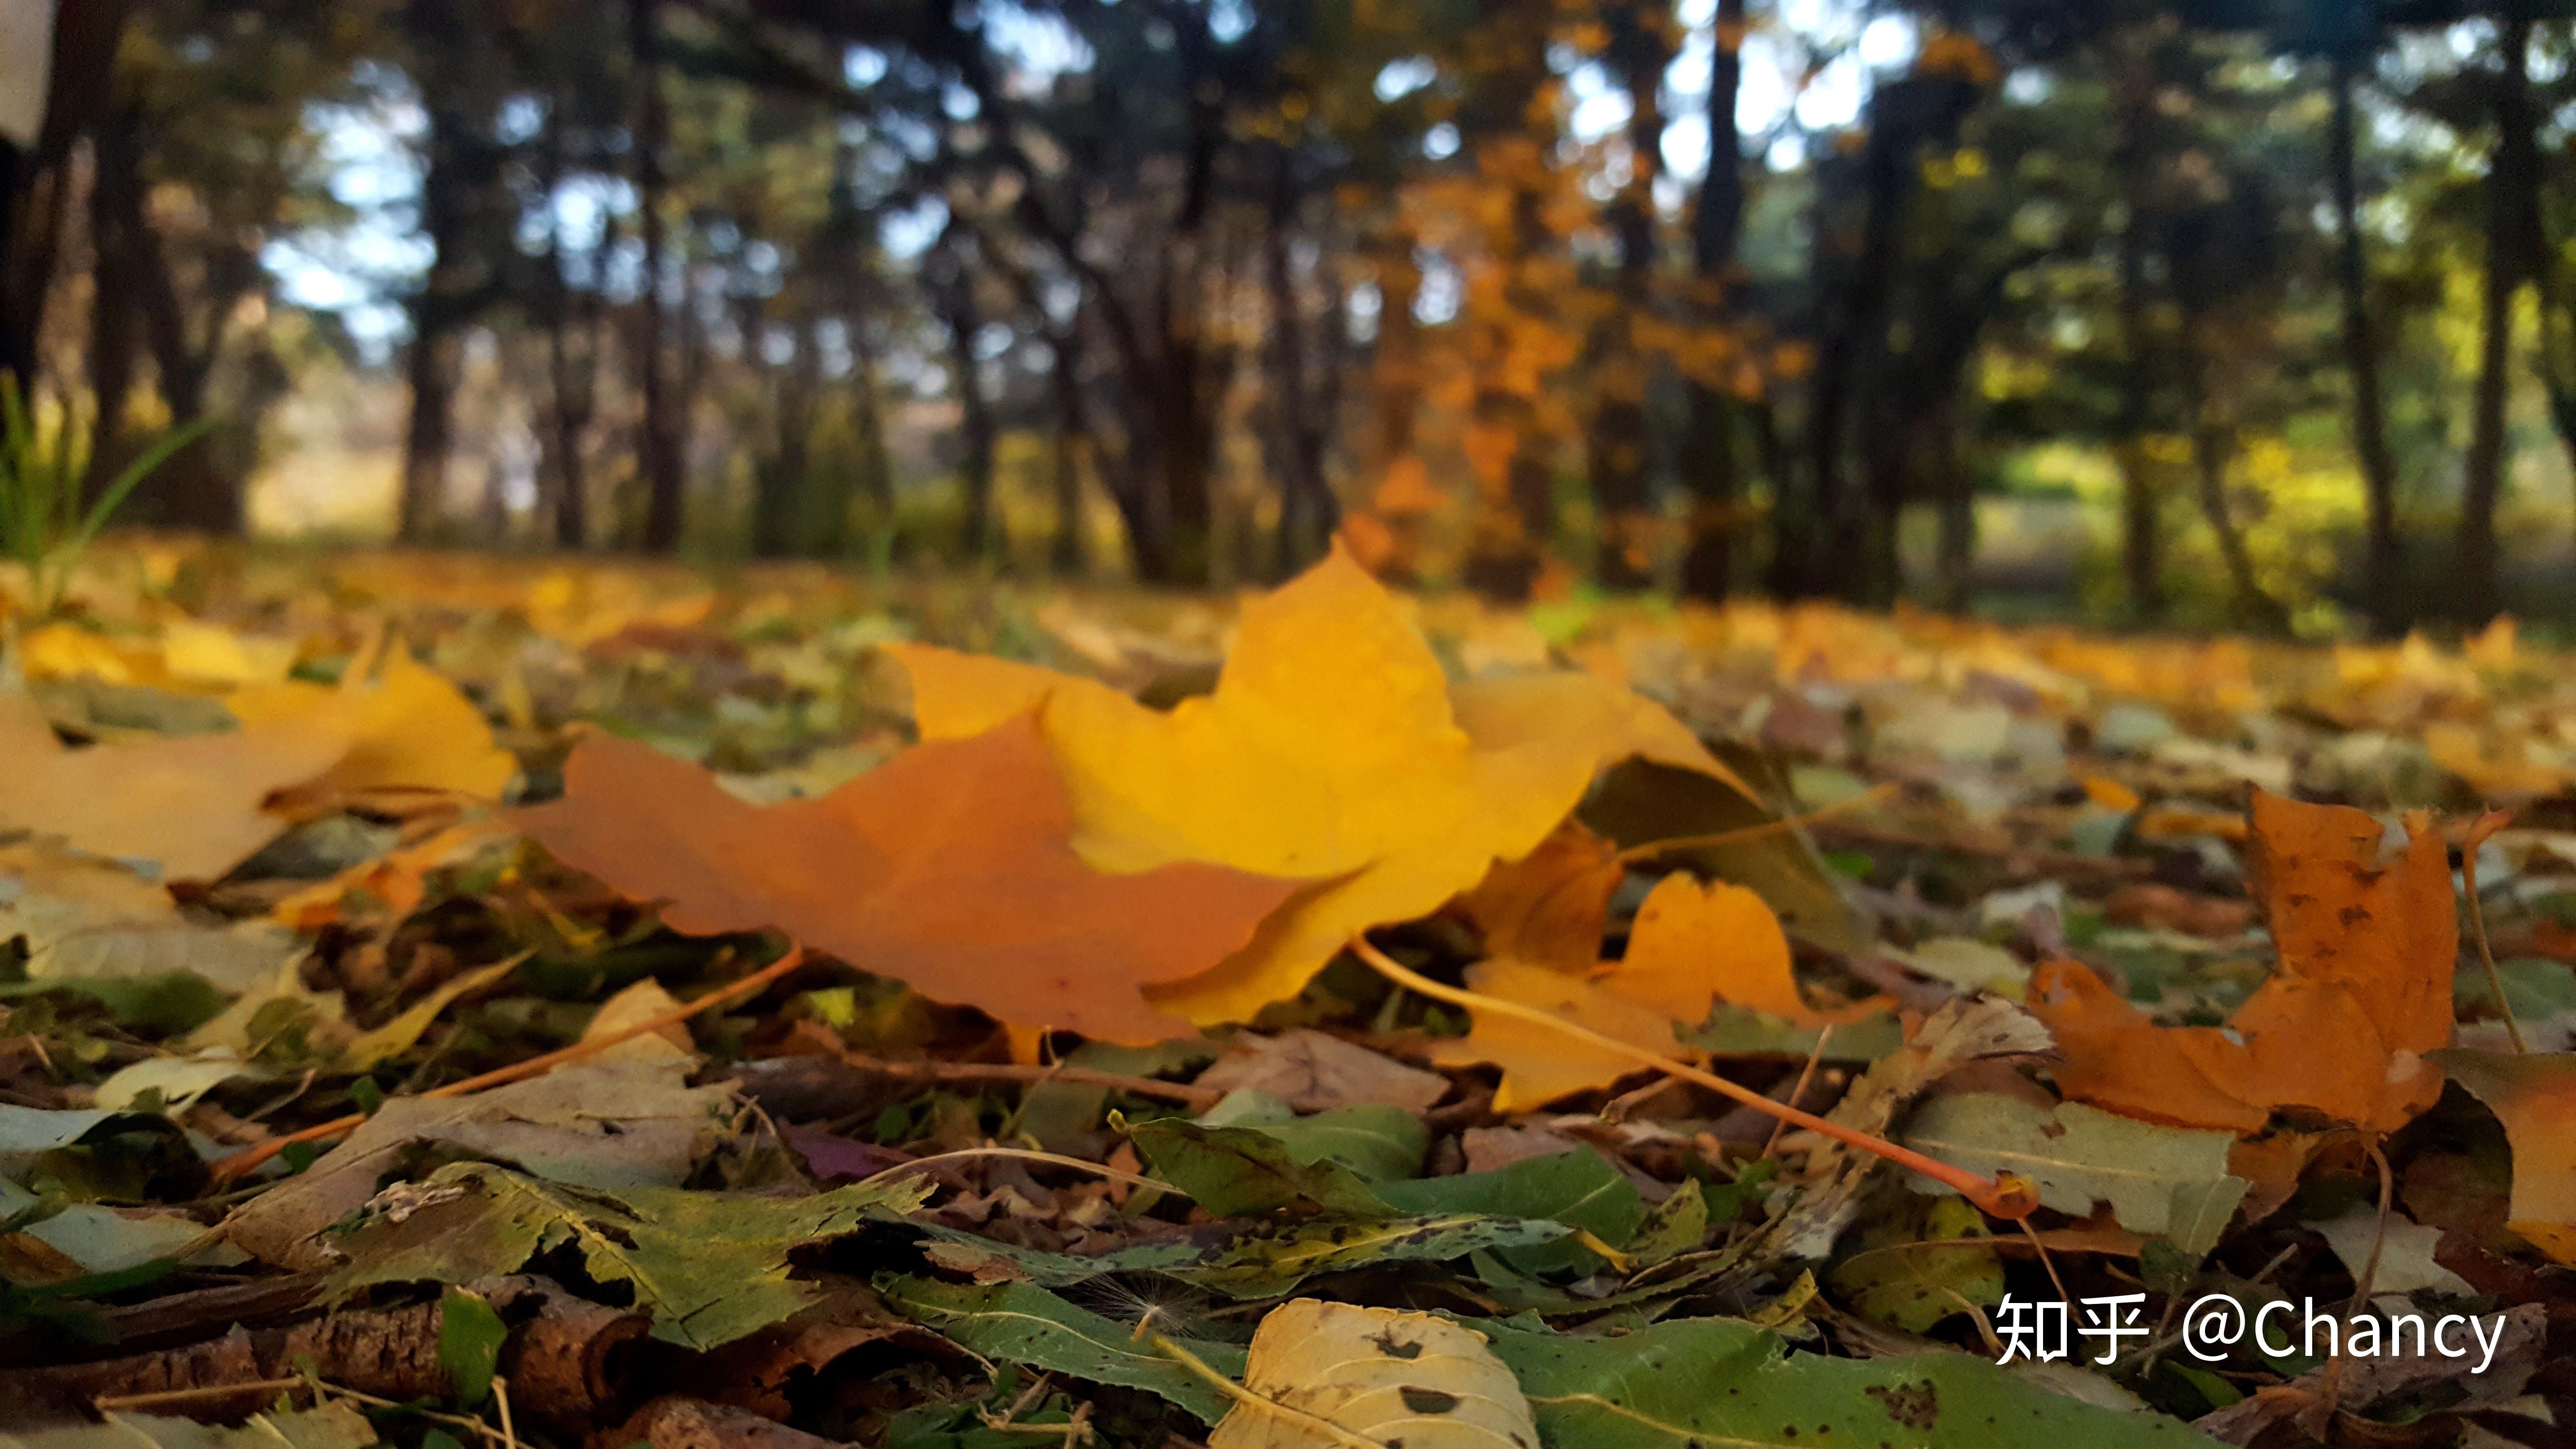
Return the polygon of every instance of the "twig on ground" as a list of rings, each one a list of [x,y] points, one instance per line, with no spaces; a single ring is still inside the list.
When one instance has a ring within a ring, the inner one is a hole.
[[[559,1066],[601,1054],[610,1048],[659,1031],[731,1001],[749,996],[805,963],[802,946],[793,946],[777,961],[737,981],[718,987],[679,1007],[614,1032],[419,1094],[423,1098],[455,1097],[533,1077]],[[229,1184],[296,1143],[326,1140],[354,1130],[366,1120],[367,1113],[355,1113],[272,1139],[214,1161],[210,1166],[216,1185]]]
[[[2038,1205],[2036,1189],[2014,1175],[1990,1179],[1869,1134],[1786,1105],[1715,1074],[1569,1022],[1546,1011],[1436,982],[1398,964],[1362,936],[1353,936],[1349,946],[1366,964],[1400,985],[1455,1006],[1507,1016],[1548,1029],[1694,1083],[1785,1121],[1930,1177],[1956,1190],[1989,1215],[2014,1222],[2027,1217]]]

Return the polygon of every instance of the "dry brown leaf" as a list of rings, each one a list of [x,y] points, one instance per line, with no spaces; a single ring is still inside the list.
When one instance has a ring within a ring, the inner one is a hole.
[[[198,880],[218,878],[277,835],[286,822],[261,808],[272,793],[318,776],[343,756],[352,737],[336,713],[320,712],[219,733],[70,748],[58,740],[35,702],[22,693],[0,693],[0,828],[57,836],[91,855],[156,862],[166,880]]]
[[[2329,1120],[2386,1132],[2408,1121],[2439,1096],[2440,1075],[2421,1055],[2447,1044],[2452,1030],[2451,983],[2457,946],[2455,902],[2443,838],[2425,819],[2410,819],[2406,850],[2383,867],[2378,860],[2382,827],[2359,809],[2292,802],[2257,790],[2250,820],[2254,881],[2279,952],[2279,967],[2223,1028],[2160,1027],[2085,966],[2065,961],[2044,964],[2032,977],[2029,1005],[2057,1036],[2066,1059],[2054,1070],[2060,1090],[2070,1097],[2149,1120],[2258,1133],[2278,1110],[2303,1110]]]
[[[1324,1106],[1383,1104],[1420,1112],[1437,1103],[1448,1092],[1448,1080],[1324,1032],[1299,1027],[1273,1036],[1244,1032],[1229,1040],[1224,1055],[1199,1076],[1196,1086],[1219,1091],[1257,1090],[1286,1100]]]
[[[1258,922],[1297,890],[1300,883],[1193,863],[1116,876],[1087,867],[1070,848],[1071,810],[1034,721],[1023,715],[971,739],[923,744],[821,798],[753,808],[726,794],[705,771],[642,745],[598,734],[583,740],[567,763],[564,799],[517,814],[521,828],[567,862],[640,899],[660,901],[673,928],[699,934],[772,927],[873,973],[900,979],[932,999],[975,1006],[1008,1023],[1070,1030],[1110,1041],[1150,1042],[1189,1032],[1189,1023],[1146,1005],[1137,988],[1193,975],[1242,945]]]

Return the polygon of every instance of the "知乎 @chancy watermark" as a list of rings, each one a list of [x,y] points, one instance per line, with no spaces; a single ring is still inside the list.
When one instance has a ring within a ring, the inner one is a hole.
[[[2253,1310],[2227,1294],[2208,1294],[2192,1302],[2181,1316],[2179,1343],[2202,1362],[2224,1362],[2238,1346],[2249,1346],[2273,1358],[2394,1357],[2409,1355],[2478,1360],[2472,1372],[2485,1372],[2503,1342],[2507,1316],[2405,1312],[2389,1315],[2320,1310],[2313,1301],[2275,1300]],[[2074,1337],[2100,1341],[2100,1353],[2090,1361],[2104,1366],[2116,1361],[2122,1340],[2152,1338],[2158,1329],[2144,1320],[2145,1292],[2081,1298],[2079,1315],[2061,1300],[2028,1301],[2005,1295],[1993,1319],[2004,1365],[2018,1358],[2049,1361],[2072,1358]]]

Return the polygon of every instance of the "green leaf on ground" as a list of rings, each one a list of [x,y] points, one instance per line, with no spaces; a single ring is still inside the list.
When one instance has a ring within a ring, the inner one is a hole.
[[[2061,1104],[2052,1111],[2026,1101],[1993,1093],[1966,1093],[1933,1099],[1917,1109],[1903,1137],[1906,1144],[1941,1160],[1984,1174],[2008,1171],[2023,1174],[2039,1187],[2044,1206],[2079,1217],[2089,1215],[2097,1202],[2109,1202],[2120,1224],[2135,1232],[2164,1236],[2195,1257],[2215,1246],[2249,1184],[2226,1171],[2234,1134],[2150,1124],[2076,1103]],[[1947,1191],[1915,1174],[1908,1181],[1919,1191]]]
[[[654,1318],[654,1336],[690,1348],[708,1350],[790,1316],[811,1303],[814,1292],[790,1277],[789,1249],[851,1233],[867,1222],[915,1210],[928,1191],[924,1180],[861,1184],[796,1199],[652,1187],[598,1190],[551,1182],[485,1163],[458,1163],[439,1170],[423,1183],[388,1189],[344,1243],[351,1264],[330,1281],[337,1297],[374,1283],[429,1281],[457,1284],[515,1271],[534,1255],[577,1246],[593,1279],[632,1285],[635,1309]]]
[[[1364,1217],[1385,1216],[1388,1208],[1356,1172],[1329,1156],[1302,1163],[1288,1145],[1265,1131],[1241,1127],[1204,1127],[1184,1119],[1165,1118],[1134,1124],[1130,1134],[1138,1150],[1158,1174],[1217,1217],[1256,1215],[1292,1206]]]
[[[1078,1307],[1033,1284],[953,1285],[915,1276],[887,1275],[877,1279],[876,1289],[889,1306],[982,1357],[1082,1379],[1145,1390],[1156,1394],[1211,1425],[1223,1417],[1232,1401],[1221,1391],[1135,1337],[1133,1328]],[[1246,1357],[1243,1347],[1215,1342],[1183,1341],[1192,1355],[1229,1377],[1240,1378]]]
[[[1474,1212],[1503,1217],[1548,1220],[1585,1230],[1615,1249],[1629,1245],[1645,1215],[1640,1191],[1598,1151],[1587,1148],[1522,1160],[1491,1171],[1379,1185],[1374,1190],[1391,1208],[1418,1214]],[[1576,1242],[1504,1254],[1506,1262],[1526,1273],[1576,1269],[1600,1260]]]
[[[2179,1449],[2213,1442],[2175,1420],[2104,1409],[2054,1395],[1972,1355],[1944,1352],[1867,1361],[1786,1354],[1779,1336],[1738,1319],[1692,1319],[1663,1322],[1617,1337],[1566,1337],[1516,1322],[1474,1322],[1518,1379],[1536,1415],[1545,1445],[1590,1449],[1674,1449],[1723,1443],[1731,1449],[1817,1449],[1821,1446],[1884,1446],[1888,1449],[1943,1449],[1972,1443],[1982,1449]]]
[[[1299,1118],[1285,1101],[1264,1093],[1248,1090],[1231,1093],[1196,1121],[1205,1128],[1248,1128],[1277,1139],[1300,1165],[1330,1159],[1372,1182],[1413,1178],[1419,1173],[1431,1134],[1419,1116],[1398,1107],[1372,1104],[1345,1106]]]
[[[456,1401],[469,1408],[479,1406],[489,1395],[508,1327],[487,1301],[475,1293],[453,1288],[442,1295],[440,1307],[439,1360],[454,1386]]]
[[[1853,1309],[1870,1318],[1920,1335],[1955,1316],[1991,1307],[2000,1302],[2005,1286],[2002,1262],[1991,1248],[1969,1245],[1928,1247],[1923,1244],[1987,1235],[1984,1218],[1973,1206],[1956,1197],[1932,1201],[1910,1226],[1915,1231],[1886,1234],[1890,1242],[1867,1242],[1864,1249],[1837,1265],[1829,1277],[1835,1291],[1849,1295]]]
[[[365,1416],[346,1404],[333,1403],[302,1411],[281,1411],[256,1415],[241,1425],[230,1427],[203,1424],[184,1418],[110,1412],[100,1424],[79,1424],[16,1433],[0,1432],[0,1449],[367,1449],[380,1441]]]

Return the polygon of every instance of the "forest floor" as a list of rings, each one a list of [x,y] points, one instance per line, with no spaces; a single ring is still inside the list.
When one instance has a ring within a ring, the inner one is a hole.
[[[235,554],[126,542],[87,559],[60,617],[8,619],[0,721],[0,1445],[804,1446],[1765,1446],[2559,1443],[2575,1413],[2576,951],[2576,669],[2500,624],[2460,649],[2118,638],[1816,608],[1573,603],[1515,609],[1391,594],[1338,557],[1276,591],[1219,599],[983,581],[441,555]]]

